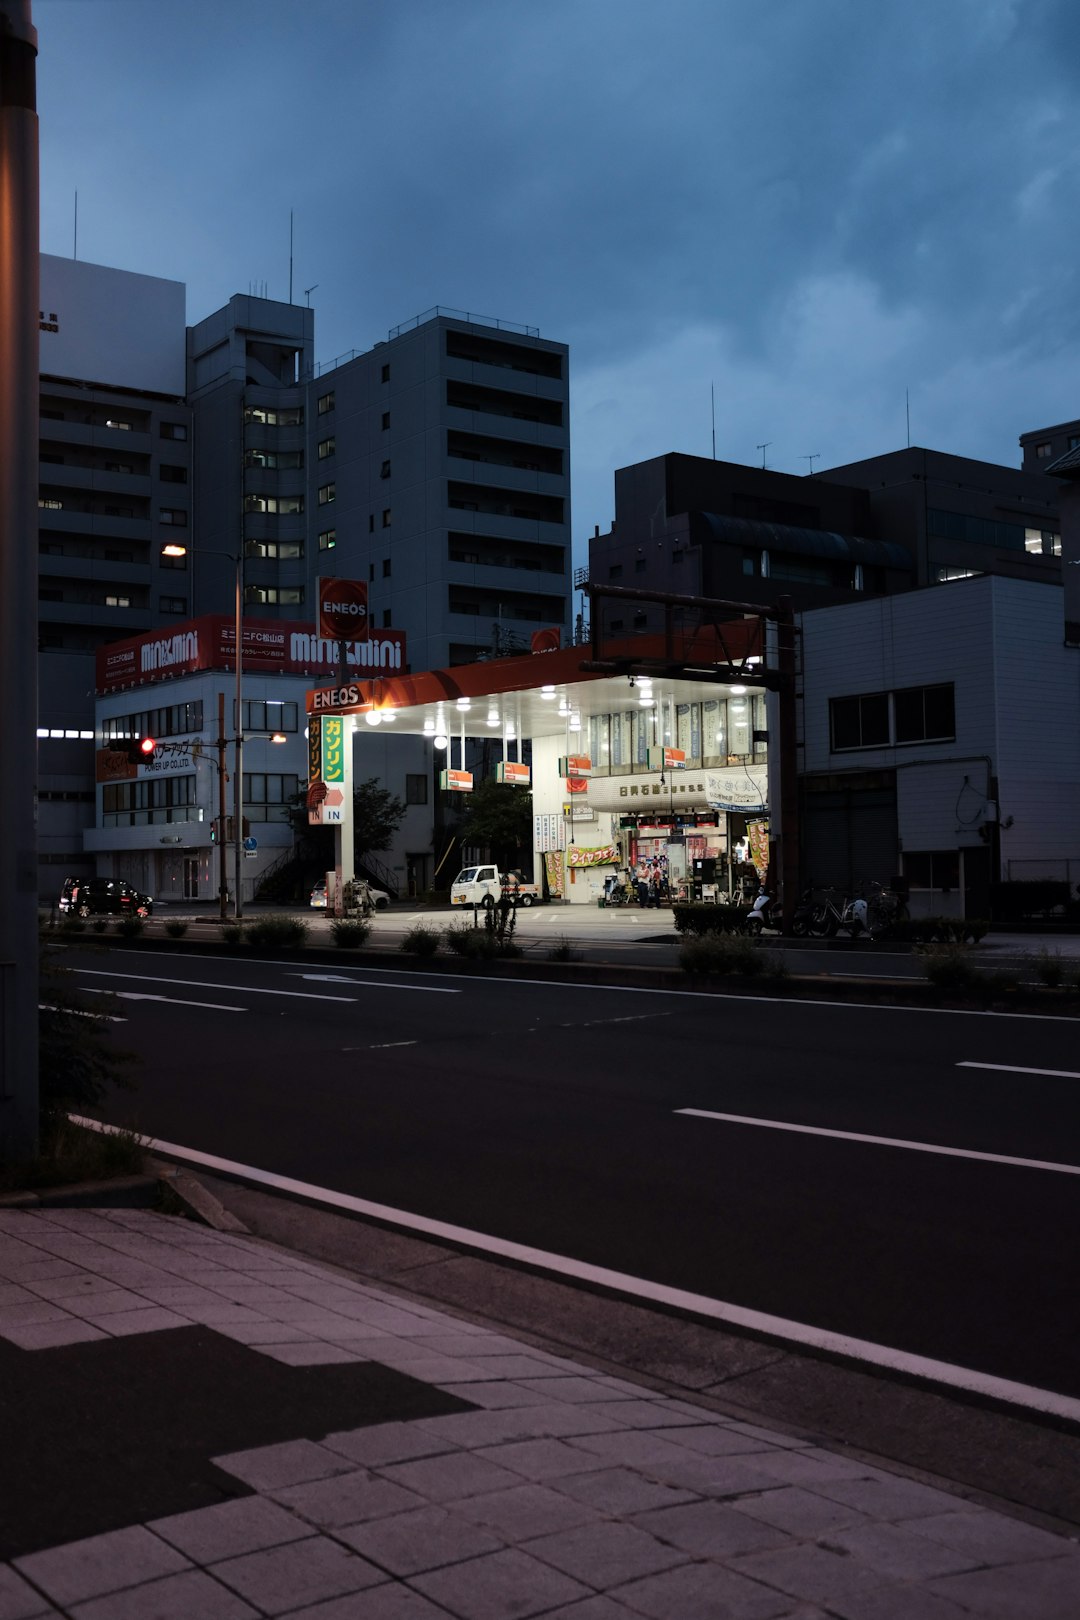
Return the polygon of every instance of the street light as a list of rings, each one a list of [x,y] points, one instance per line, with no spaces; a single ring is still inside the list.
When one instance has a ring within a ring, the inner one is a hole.
[[[242,917],[241,883],[243,828],[243,772],[242,767],[243,729],[242,687],[243,649],[242,643],[243,551],[232,553],[211,548],[199,547],[200,554],[225,556],[235,564],[235,636],[236,716],[234,797],[234,917],[238,922]],[[189,548],[179,543],[169,543],[161,547],[161,555],[172,558],[187,557]]]

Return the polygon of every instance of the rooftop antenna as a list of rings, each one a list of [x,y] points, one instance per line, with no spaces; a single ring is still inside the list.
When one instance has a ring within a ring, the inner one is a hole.
[[[767,441],[756,446],[762,453],[762,470],[765,470],[765,450],[770,446],[773,441]]]
[[[810,463],[809,476],[813,477],[813,461],[816,459],[821,459],[820,453],[814,453],[800,456],[800,459],[807,459]]]
[[[317,288],[319,284],[314,284],[304,290],[306,304],[310,309],[310,294]]]
[[[293,249],[294,233],[293,229],[294,221],[294,217],[293,210],[290,210],[290,238],[289,261],[289,300],[290,306],[293,301]]]
[[[74,196],[74,228],[73,251],[73,259],[77,259],[78,210],[78,192],[76,188]]]
[[[715,386],[713,382],[710,385],[711,407],[712,439],[712,459],[716,461],[716,442],[715,419]]]

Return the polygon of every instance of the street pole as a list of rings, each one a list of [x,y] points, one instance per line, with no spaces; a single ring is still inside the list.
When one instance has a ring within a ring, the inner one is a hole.
[[[38,891],[36,805],[37,757],[37,484],[39,416],[39,192],[36,75],[37,40],[28,0],[0,0],[0,691],[0,753],[4,775],[0,801],[0,1162],[33,1157],[38,1145]]]
[[[227,898],[226,799],[226,746],[225,717],[225,692],[218,690],[218,735],[217,742],[218,776],[217,845],[218,851],[219,915],[222,922],[226,921],[228,913]]]
[[[243,741],[242,684],[243,655],[242,640],[243,545],[236,557],[235,641],[236,710],[234,799],[234,917],[238,921],[242,918],[241,877],[243,853]]]

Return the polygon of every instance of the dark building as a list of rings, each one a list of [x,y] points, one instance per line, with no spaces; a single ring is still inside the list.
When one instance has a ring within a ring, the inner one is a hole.
[[[1057,515],[1058,485],[1044,475],[913,447],[805,477],[674,453],[618,470],[615,475],[616,518],[608,534],[595,533],[589,545],[592,583],[773,604],[783,595],[805,610],[989,573],[1050,582],[1060,581],[1060,528]],[[609,617],[608,629],[656,629],[631,603],[624,625]]]
[[[1022,466],[1025,471],[1038,472],[1049,472],[1051,464],[1070,452],[1080,448],[1080,420],[1073,420],[1055,426],[1030,431],[1020,435],[1019,441],[1022,453]]]

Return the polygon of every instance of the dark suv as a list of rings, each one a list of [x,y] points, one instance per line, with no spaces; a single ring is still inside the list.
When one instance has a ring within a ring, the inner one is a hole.
[[[58,906],[60,912],[84,917],[94,914],[111,914],[147,916],[152,914],[153,902],[151,897],[142,893],[126,882],[101,878],[67,878],[64,883]]]

